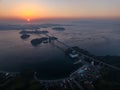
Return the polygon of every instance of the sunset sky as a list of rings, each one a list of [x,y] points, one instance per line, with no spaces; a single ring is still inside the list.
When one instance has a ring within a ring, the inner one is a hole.
[[[31,18],[29,19],[52,18],[120,18],[120,0],[0,0],[0,18],[10,18],[27,19]]]

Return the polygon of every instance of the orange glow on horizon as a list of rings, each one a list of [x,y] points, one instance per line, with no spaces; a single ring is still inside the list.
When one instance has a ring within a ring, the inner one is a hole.
[[[18,5],[16,5],[16,7],[13,12],[14,12],[14,16],[18,17],[16,18],[27,19],[27,21],[30,21],[30,19],[34,19],[39,18],[43,16],[43,13],[42,15],[44,7],[41,6],[41,7],[35,4],[31,3],[23,3],[25,4],[22,3]]]
[[[43,2],[40,0],[39,1],[33,0],[27,0],[21,1],[23,0],[18,0],[18,3],[17,0],[15,0],[16,2],[17,3],[12,2],[12,0],[11,1],[11,3],[8,3],[8,0],[4,0],[6,1],[6,3],[2,2],[4,3],[0,5],[0,19],[16,19],[20,20],[29,21],[28,19],[30,19],[30,21],[42,19],[58,19],[62,18],[62,19],[66,18],[64,19],[82,18],[84,19],[85,18],[92,19],[96,18],[100,19],[104,18],[102,19],[120,18],[120,14],[117,9],[117,7],[112,9],[107,9],[102,7],[98,7],[98,8],[99,9],[95,8],[88,6],[90,5],[84,4],[86,6],[82,6],[78,5],[80,6],[78,9],[77,4],[77,3],[73,5],[72,2],[71,5],[66,6],[66,3],[62,3],[64,4],[63,6],[59,5],[60,4],[59,3],[55,2],[54,1],[53,5],[52,3]],[[57,3],[58,4],[58,6],[57,8],[56,5]],[[73,6],[71,7],[72,4]],[[56,3],[56,4],[54,4],[55,3]]]

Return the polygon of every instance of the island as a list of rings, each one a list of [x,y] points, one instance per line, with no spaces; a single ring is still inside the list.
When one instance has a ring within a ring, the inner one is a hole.
[[[20,34],[27,34],[25,33],[30,34],[46,34],[50,32],[46,31],[38,31],[34,30],[36,31],[30,30],[26,31],[21,31]]]
[[[53,41],[59,39],[55,37],[41,37],[43,38],[38,38],[31,40],[31,44],[34,46],[37,46],[41,44],[42,43],[51,43]]]
[[[21,39],[24,39],[22,40],[27,39],[31,36],[27,34],[23,34],[21,37]]]
[[[63,27],[55,27],[51,29],[54,29],[52,30],[60,31],[64,31],[66,29]]]

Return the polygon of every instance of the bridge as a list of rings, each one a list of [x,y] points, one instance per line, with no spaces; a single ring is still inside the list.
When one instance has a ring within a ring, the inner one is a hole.
[[[110,64],[104,62],[94,58],[90,56],[84,54],[80,52],[78,52],[83,58],[87,58],[92,61],[97,62],[102,65],[105,66],[112,68],[116,70],[119,70],[120,72],[120,68]],[[54,41],[56,41],[60,44],[64,46],[66,48],[61,48],[61,47],[57,45],[53,45],[55,46],[61,50],[65,52],[66,49],[71,48],[72,50],[76,50],[75,49],[61,41],[57,39]],[[47,35],[49,34],[43,34],[46,35],[48,37],[54,37],[56,36]],[[78,61],[79,63],[81,59],[79,59]]]

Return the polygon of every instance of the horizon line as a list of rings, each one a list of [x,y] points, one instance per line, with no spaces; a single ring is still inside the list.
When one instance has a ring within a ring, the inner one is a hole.
[[[44,20],[57,20],[58,19],[59,20],[60,19],[62,20],[67,19],[65,20],[70,19],[118,19],[119,21],[120,17],[49,17],[51,18],[47,17],[49,18],[36,18],[32,19],[34,18],[29,18],[31,21]],[[28,18],[19,18],[13,17],[11,18],[0,18],[0,20],[6,20],[4,21],[9,20],[23,21],[27,20]]]

